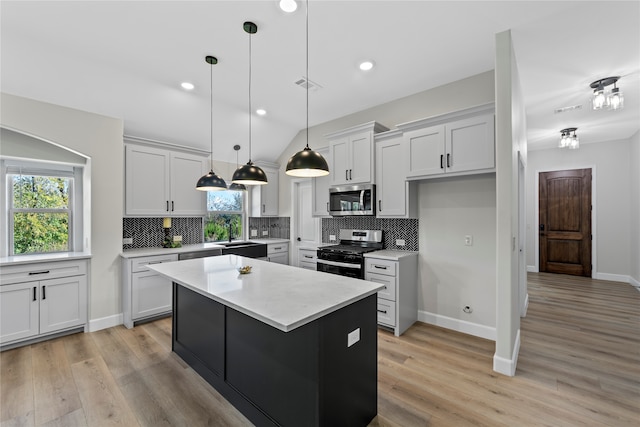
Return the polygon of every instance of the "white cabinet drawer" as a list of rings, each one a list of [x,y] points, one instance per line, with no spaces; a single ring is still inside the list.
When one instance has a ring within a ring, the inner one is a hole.
[[[20,283],[30,281],[35,281],[74,276],[87,274],[87,264],[86,260],[77,260],[75,261],[62,261],[32,264],[26,264],[3,267],[0,277],[0,282],[2,285],[16,283]]]
[[[299,258],[300,262],[316,262],[317,260],[317,250],[313,249],[299,249]]]
[[[288,243],[282,243],[278,244],[268,244],[267,250],[267,254],[269,255],[279,253],[288,252]]]
[[[396,275],[396,261],[385,260],[372,258],[366,258],[365,263],[365,271],[368,272],[392,276]]]
[[[299,266],[301,268],[316,271],[317,269],[317,263],[314,262],[300,261]]]
[[[391,301],[396,301],[396,277],[381,275],[381,274],[366,272],[366,280],[377,283],[383,284],[385,288],[377,292],[379,298],[382,298]]]
[[[377,317],[378,323],[392,327],[395,327],[396,323],[396,315],[395,317],[396,310],[396,306],[394,302],[389,301],[379,298],[377,304]]]
[[[168,254],[166,255],[159,255],[151,256],[136,258],[132,259],[131,264],[132,271],[133,273],[149,271],[149,270],[146,266],[150,264],[157,264],[165,262],[178,261],[178,254]]]

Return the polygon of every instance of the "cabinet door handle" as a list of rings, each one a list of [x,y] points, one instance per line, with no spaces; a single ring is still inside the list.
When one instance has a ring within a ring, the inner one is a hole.
[[[447,153],[447,168],[450,168],[451,167],[450,162],[450,153]]]
[[[381,211],[382,211],[381,202],[381,200],[379,200],[379,205],[378,210]]]
[[[386,314],[387,312],[386,310],[382,310],[378,309],[377,311],[380,313]]]
[[[171,210],[173,213],[174,209],[174,201],[171,201]]]
[[[443,158],[444,160],[444,155],[441,155],[440,158],[440,165],[441,169],[444,169]]]
[[[386,266],[374,265],[374,268],[378,269],[382,269],[386,270],[387,268]]]
[[[347,180],[349,180],[348,175],[348,170],[349,169],[345,170],[345,180],[349,181]]]
[[[266,209],[266,204],[263,204],[262,207],[262,213],[265,213]]]
[[[327,212],[329,212],[329,202],[327,202],[326,205],[327,205],[326,208]]]
[[[45,300],[46,298],[46,286],[43,285],[42,288],[42,300]]]
[[[169,202],[167,199],[166,204],[166,210],[168,213],[169,209]]]
[[[349,169],[349,180],[352,180],[352,169]]]
[[[47,274],[51,271],[48,270],[42,270],[44,271],[29,272],[28,275],[30,276],[34,275]]]
[[[37,288],[35,285],[33,288],[33,301],[36,301],[37,297],[36,295],[37,289]]]

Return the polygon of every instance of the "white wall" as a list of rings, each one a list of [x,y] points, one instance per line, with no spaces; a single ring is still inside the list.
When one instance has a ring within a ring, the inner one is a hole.
[[[597,278],[627,281],[631,271],[631,264],[638,265],[638,257],[633,264],[630,256],[633,252],[632,238],[634,229],[631,220],[631,211],[634,198],[631,182],[635,183],[635,208],[637,213],[638,187],[637,166],[632,168],[632,142],[627,140],[587,144],[582,144],[578,150],[562,150],[557,148],[529,151],[527,186],[527,264],[530,270],[538,271],[538,173],[548,171],[570,169],[592,168],[593,177],[592,190],[594,197],[592,201],[595,222],[592,223],[593,249],[596,261],[593,265],[593,275]],[[634,221],[636,229],[635,239],[637,252],[637,242],[638,214]],[[635,181],[632,175],[632,169],[636,175]]]
[[[635,286],[640,287],[640,168],[637,166],[640,165],[640,130],[630,138],[630,198],[631,202],[630,217],[630,273],[631,283]]]
[[[496,286],[496,210],[495,173],[449,179],[422,181],[419,186],[420,212],[419,239],[421,287],[419,291],[419,307],[421,320],[495,340]],[[473,236],[473,246],[464,246],[465,235]],[[468,314],[461,311],[467,304],[474,311]]]
[[[120,323],[120,259],[124,185],[123,124],[122,120],[103,116],[2,93],[0,100],[2,105],[0,125],[71,149],[88,157],[91,170],[90,184],[92,191],[90,197],[91,217],[85,219],[91,230],[88,246],[92,254],[89,315],[94,324],[109,326]]]
[[[8,130],[4,128],[0,130],[0,156],[30,159],[39,159],[53,162],[57,162],[77,164],[86,164],[86,159],[68,150],[65,150],[59,147],[41,140],[36,139],[32,137]]]

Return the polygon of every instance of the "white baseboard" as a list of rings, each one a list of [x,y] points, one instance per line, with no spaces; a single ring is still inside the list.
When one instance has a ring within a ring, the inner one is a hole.
[[[630,276],[617,274],[605,273],[596,272],[595,277],[593,278],[600,280],[614,281],[617,282],[630,283]]]
[[[97,319],[90,320],[89,325],[89,332],[93,332],[123,324],[123,312],[118,314],[114,315]]]
[[[539,272],[537,267],[534,265],[527,265],[527,272],[532,272],[536,273]]]
[[[640,281],[639,281],[634,278],[630,276],[629,279],[629,283],[633,286],[637,288],[640,288]]]
[[[525,298],[524,308],[520,316],[521,317],[526,317],[527,309],[528,311],[529,299],[529,295],[528,292]]]
[[[515,374],[519,352],[520,344],[520,329],[518,329],[514,346],[511,359],[506,359],[498,356],[494,353],[493,364],[493,370],[504,375],[510,376],[514,376]]]
[[[495,341],[496,339],[496,328],[478,324],[432,313],[420,310],[418,312],[418,320],[422,322],[446,328],[471,335]]]

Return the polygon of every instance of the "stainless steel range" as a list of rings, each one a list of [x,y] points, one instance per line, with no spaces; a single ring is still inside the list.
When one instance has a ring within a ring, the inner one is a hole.
[[[342,229],[339,232],[340,244],[322,247],[317,250],[317,271],[321,271],[356,278],[364,279],[364,254],[373,251],[383,249],[382,230],[364,230]]]

